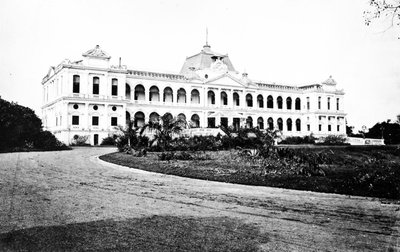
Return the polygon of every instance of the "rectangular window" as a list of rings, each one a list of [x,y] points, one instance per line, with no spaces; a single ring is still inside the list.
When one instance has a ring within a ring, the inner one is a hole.
[[[79,125],[79,116],[72,116],[72,125]]]
[[[221,117],[221,124],[220,122],[221,126],[223,126],[227,128],[228,126],[228,118],[226,117]]]
[[[73,93],[79,93],[80,91],[80,76],[78,75],[74,75],[73,78]]]
[[[99,77],[93,77],[93,94],[98,95],[99,93],[99,88],[100,82]]]
[[[321,97],[318,97],[318,108],[320,111],[321,107]]]
[[[322,131],[322,126],[323,125],[319,124],[319,131]]]
[[[310,101],[308,96],[307,99],[307,110],[310,110]]]
[[[111,126],[117,126],[117,117],[111,117]]]
[[[310,131],[310,124],[307,124],[307,131]]]
[[[215,128],[215,118],[208,118],[208,128]]]
[[[339,133],[340,129],[340,125],[337,125],[337,130]]]
[[[94,126],[98,126],[99,124],[99,117],[97,116],[93,116],[92,119],[92,125]]]
[[[328,97],[327,102],[327,109],[330,110],[330,97]]]
[[[337,110],[339,110],[340,106],[339,108],[339,98],[336,99]]]
[[[331,125],[328,125],[328,130],[330,133],[331,129]]]
[[[97,84],[93,84],[93,94],[98,95],[99,93],[99,85]]]
[[[117,96],[118,94],[118,80],[114,78],[113,80],[112,78],[112,86],[111,95],[113,96]]]
[[[112,87],[112,96],[117,96],[118,94],[118,86],[114,85]]]

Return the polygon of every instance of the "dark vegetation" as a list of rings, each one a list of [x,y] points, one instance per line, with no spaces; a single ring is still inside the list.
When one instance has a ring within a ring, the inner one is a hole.
[[[350,126],[346,126],[346,134],[350,137],[358,137],[362,138],[362,137],[378,139],[384,139],[384,143],[388,145],[395,144],[400,144],[400,114],[397,118],[397,121],[393,122],[390,120],[385,121],[377,123],[366,132],[359,131],[358,133],[354,133],[353,131],[354,127]]]
[[[313,136],[299,137],[288,137],[283,142],[287,144],[309,144],[302,147],[284,147],[273,145],[278,132],[264,131],[254,128],[243,128],[236,130],[232,128],[223,129],[226,135],[185,137],[174,137],[184,124],[178,120],[171,118],[163,118],[161,122],[150,123],[141,128],[129,127],[115,140],[120,152],[101,157],[103,160],[131,167],[157,172],[195,178],[251,185],[270,186],[321,192],[400,199],[400,149],[396,146],[346,146],[344,137],[332,135],[318,140],[317,144],[309,145],[317,140]],[[147,129],[153,130],[154,137],[147,137],[142,133]]]
[[[312,135],[302,137],[296,136],[291,136],[287,137],[280,142],[280,144],[298,145],[303,144],[315,144],[315,142],[316,138],[311,134]]]
[[[34,111],[27,107],[21,106],[15,103],[4,100],[0,98],[0,152],[19,151],[44,150],[64,150],[69,148],[59,141],[56,138],[52,133],[43,130],[41,120],[35,115]]]
[[[228,151],[184,152],[169,151],[159,153],[153,152],[147,153],[147,157],[138,157],[119,152],[106,155],[100,158],[106,161],[130,167],[156,172],[194,178],[250,185],[268,186],[311,191],[396,199],[400,199],[400,148],[393,146],[384,146],[380,147],[374,146],[355,147],[351,146],[333,147],[316,147],[295,149],[287,148],[272,148],[267,156],[256,149],[233,150]]]
[[[251,185],[270,186],[321,192],[400,199],[400,148],[395,146],[346,146],[344,136],[329,136],[319,140],[318,144],[304,146],[295,148],[275,146],[276,132],[270,131],[261,131],[256,128],[235,130],[231,128],[224,129],[226,135],[220,136],[173,137],[174,133],[179,132],[179,125],[183,124],[174,119],[163,118],[165,121],[150,123],[141,128],[129,128],[116,140],[120,153],[115,153],[103,156],[103,160],[135,168],[144,169],[150,171],[195,178]],[[311,144],[316,140],[312,135],[304,137],[289,137],[284,140],[286,144]],[[154,130],[155,137],[149,138],[143,135],[145,127]]]

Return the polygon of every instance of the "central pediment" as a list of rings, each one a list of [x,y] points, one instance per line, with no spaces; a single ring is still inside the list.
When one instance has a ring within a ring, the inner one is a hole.
[[[214,85],[221,85],[235,87],[241,87],[239,88],[247,87],[248,85],[240,79],[234,77],[227,73],[221,75],[211,79],[205,82],[205,84]]]

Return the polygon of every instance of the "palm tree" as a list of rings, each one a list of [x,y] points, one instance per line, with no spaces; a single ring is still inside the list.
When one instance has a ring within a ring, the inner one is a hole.
[[[180,133],[187,125],[186,121],[180,118],[173,118],[170,114],[166,113],[157,121],[150,121],[145,125],[143,127],[140,132],[140,135],[142,135],[146,129],[151,129],[154,133],[152,140],[150,142],[150,146],[155,143],[164,151],[175,135]]]
[[[128,122],[125,128],[121,126],[115,127],[121,131],[122,133],[123,134],[118,137],[119,144],[118,142],[117,145],[119,148],[123,149],[126,144],[127,144],[130,149],[131,152],[132,150],[132,146],[136,144],[138,140],[137,139],[138,136],[137,136],[139,128],[138,127],[134,127],[136,121],[132,120]]]

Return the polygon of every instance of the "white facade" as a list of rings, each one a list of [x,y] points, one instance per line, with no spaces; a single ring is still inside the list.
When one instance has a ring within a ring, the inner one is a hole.
[[[42,81],[43,95],[42,119],[45,129],[51,131],[62,141],[69,144],[75,135],[89,136],[89,143],[93,145],[100,144],[102,139],[114,133],[117,125],[124,127],[127,120],[135,120],[138,126],[150,120],[155,120],[166,113],[185,118],[192,127],[216,127],[220,125],[242,127],[279,128],[284,136],[301,136],[313,134],[317,137],[331,134],[338,135],[345,135],[344,91],[336,89],[336,83],[331,77],[323,83],[297,87],[260,82],[249,79],[246,73],[240,74],[235,70],[228,56],[211,51],[210,46],[206,44],[199,53],[187,58],[179,74],[170,74],[126,69],[126,66],[110,66],[110,56],[97,46],[83,54],[83,60],[73,62],[66,59],[56,67],[52,67]]]

